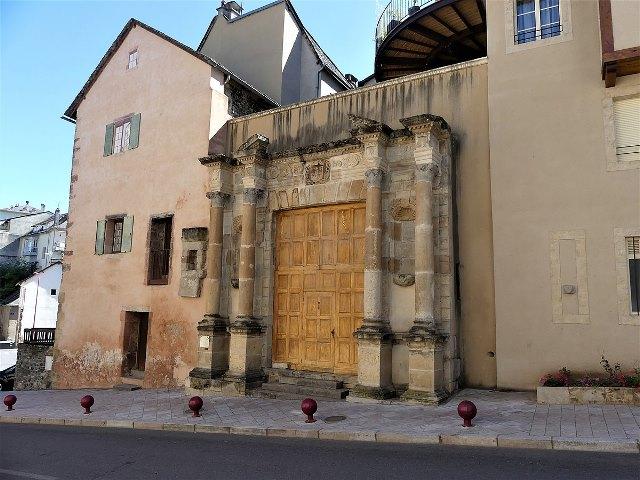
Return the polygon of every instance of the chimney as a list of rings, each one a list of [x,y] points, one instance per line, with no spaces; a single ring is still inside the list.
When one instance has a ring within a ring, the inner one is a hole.
[[[351,74],[346,74],[345,77],[347,80],[355,86],[357,86],[358,82],[358,78]]]
[[[60,209],[58,208],[56,208],[54,215],[53,226],[57,226],[59,224],[60,220]],[[44,211],[44,208],[43,209]]]
[[[28,199],[25,203],[28,207],[29,204],[29,201]]]
[[[44,203],[41,203],[41,211],[45,211],[45,207],[46,207]]]
[[[235,1],[229,1],[221,0],[221,6],[217,9],[218,13],[222,15],[228,21],[236,18],[241,15],[243,10],[242,6]]]

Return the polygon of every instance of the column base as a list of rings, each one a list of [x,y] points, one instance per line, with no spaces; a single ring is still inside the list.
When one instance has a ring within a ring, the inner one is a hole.
[[[391,387],[369,387],[358,384],[349,390],[349,394],[347,397],[347,401],[362,399],[367,400],[387,400],[396,396],[396,391]]]
[[[252,372],[252,374],[248,376],[240,376],[228,374],[222,378],[221,391],[224,395],[237,396],[245,396],[250,391],[261,386],[264,381],[264,375],[260,372]]]
[[[405,401],[411,403],[418,403],[428,405],[438,405],[444,402],[449,396],[446,391],[440,390],[432,392],[420,391],[409,389],[399,398]]]
[[[261,319],[256,317],[248,316],[239,316],[229,325],[228,330],[231,334],[236,333],[250,335],[261,335],[263,332],[263,327],[261,323]]]
[[[206,375],[210,378],[216,378],[222,375],[228,370],[229,349],[229,339],[230,335],[227,331],[229,323],[227,318],[216,315],[205,315],[203,319],[199,322],[197,327],[199,340],[198,349],[198,361],[197,368],[193,370],[194,374],[194,378],[201,379]]]
[[[394,393],[392,385],[392,346],[393,334],[387,324],[377,325],[365,324],[354,333],[358,342],[358,382],[355,388],[350,391],[350,395],[357,397],[381,399],[390,398]]]
[[[229,320],[227,317],[223,317],[217,314],[205,314],[202,320],[197,325],[198,332],[205,333],[205,332],[218,333],[226,333],[229,325]]]

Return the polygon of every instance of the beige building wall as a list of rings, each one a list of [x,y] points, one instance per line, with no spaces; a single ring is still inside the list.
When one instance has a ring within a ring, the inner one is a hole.
[[[577,371],[600,370],[601,355],[628,368],[640,365],[640,324],[619,324],[616,269],[615,228],[636,229],[640,226],[640,169],[608,169],[606,132],[612,132],[611,115],[606,115],[607,100],[616,95],[640,91],[640,79],[636,76],[620,78],[615,88],[605,89],[601,76],[601,52],[597,2],[561,0],[563,31],[569,34],[553,38],[553,42],[538,41],[515,47],[506,22],[513,21],[509,14],[510,2],[487,1],[489,104],[491,163],[491,181],[497,339],[498,388],[532,389],[543,374],[564,367]],[[575,293],[563,293],[564,285],[575,287]]]
[[[352,92],[347,92],[286,108],[231,120],[229,152],[233,152],[253,134],[263,134],[271,140],[270,150],[277,152],[349,138],[352,126],[347,114],[353,114],[383,122],[395,129],[402,128],[399,119],[423,113],[442,116],[450,125],[455,142],[454,160],[457,189],[456,197],[459,234],[460,287],[462,300],[460,327],[453,330],[450,335],[461,335],[464,378],[468,385],[495,386],[495,359],[487,353],[495,351],[495,331],[493,303],[492,252],[490,197],[486,59],[471,62],[378,84]],[[413,320],[413,287],[396,287],[389,278],[389,318],[394,331],[406,331]],[[400,345],[394,349],[394,383],[406,383],[405,373],[408,354],[406,346]],[[262,305],[270,299],[256,296],[255,305]],[[270,306],[265,306],[265,313],[270,312]]]
[[[615,50],[637,47],[640,45],[640,1],[636,0],[611,0],[611,12],[613,29],[614,45]]]
[[[285,11],[285,2],[241,18],[236,22],[226,20],[223,15],[218,15],[207,39],[200,51],[224,66],[277,102],[281,102],[283,74],[282,70]]]
[[[150,312],[145,387],[182,385],[196,361],[196,324],[203,316],[205,299],[178,296],[181,259],[181,232],[183,228],[208,225],[208,201],[206,197],[206,173],[196,159],[207,154],[210,133],[228,117],[226,99],[218,90],[221,80],[209,65],[138,26],[130,32],[89,91],[78,109],[71,182],[70,212],[58,325],[54,370],[56,388],[105,387],[120,383],[124,310]],[[150,218],[159,214],[173,214],[171,266],[168,285],[156,286],[146,285],[148,239]],[[96,222],[114,214],[134,216],[132,250],[128,253],[95,255]],[[103,157],[105,125],[128,113],[141,113],[139,148]],[[136,47],[139,53],[139,65],[127,71],[128,53]],[[212,118],[212,104],[217,106]]]

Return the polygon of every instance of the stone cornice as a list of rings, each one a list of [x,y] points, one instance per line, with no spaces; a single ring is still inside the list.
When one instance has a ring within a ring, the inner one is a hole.
[[[233,158],[227,156],[223,154],[212,154],[198,159],[201,164],[207,166],[211,166],[221,164],[232,166],[237,165],[237,161]]]
[[[446,121],[442,117],[429,114],[423,114],[400,119],[402,125],[413,133],[432,133],[439,138],[443,138],[450,135],[450,128]]]

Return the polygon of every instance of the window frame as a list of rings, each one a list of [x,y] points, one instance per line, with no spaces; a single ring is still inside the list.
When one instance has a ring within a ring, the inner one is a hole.
[[[517,0],[508,0],[504,2],[505,8],[505,53],[509,54],[540,47],[564,42],[573,40],[571,13],[571,0],[558,0],[559,20],[560,30],[559,34],[542,38],[538,35],[535,39],[520,43],[518,43],[517,20]],[[534,0],[536,24],[536,35],[540,32],[539,28],[541,24],[540,7],[540,0]]]
[[[159,286],[168,285],[170,281],[172,266],[172,259],[174,244],[173,237],[175,228],[175,218],[173,213],[155,215],[150,217],[147,237],[146,272],[146,284],[149,285]],[[154,264],[152,257],[154,252],[158,252],[157,249],[152,248],[152,243],[153,227],[154,223],[162,223],[165,225],[164,240],[164,246],[160,251],[166,252],[166,273],[158,277],[152,277],[152,271]],[[167,223],[169,224],[167,233]]]
[[[631,275],[627,245],[627,239],[630,237],[640,237],[640,226],[633,228],[618,228],[614,229],[614,244],[617,284],[618,324],[623,325],[635,325],[640,326],[640,313],[633,311],[631,297]]]
[[[131,114],[114,121],[113,124],[114,131],[112,147],[112,155],[123,153],[130,149],[129,144],[131,132],[131,125],[133,114]],[[120,138],[118,142],[118,129],[120,129]]]
[[[132,70],[137,68],[139,64],[139,52],[138,47],[135,48],[129,51],[128,57],[127,70]],[[132,66],[132,55],[134,55],[134,58],[135,62]]]
[[[620,100],[631,97],[640,96],[640,85],[629,85],[625,86],[617,85],[604,90],[602,103],[603,121],[605,148],[606,170],[610,172],[625,170],[640,169],[640,160],[621,160],[617,153],[617,142],[614,111],[614,102]]]

